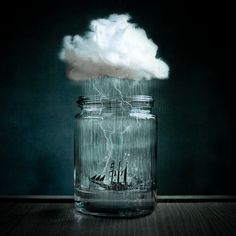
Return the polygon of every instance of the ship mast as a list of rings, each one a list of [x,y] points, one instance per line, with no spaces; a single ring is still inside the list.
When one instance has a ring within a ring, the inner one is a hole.
[[[126,186],[127,183],[127,163],[126,161],[126,166],[124,170],[124,182]]]
[[[118,183],[119,183],[120,173],[120,162],[119,160],[118,169],[117,182]]]
[[[110,169],[111,169],[110,174],[111,172],[111,184],[113,184],[114,168],[114,160],[111,164]]]
[[[118,184],[120,184],[122,182],[125,185],[127,185],[127,161],[126,164],[125,168],[121,171],[121,161],[118,162],[118,166],[116,170],[115,167],[115,163],[114,160],[111,164],[110,169],[110,181],[111,185]],[[123,178],[121,182],[120,182],[121,175]],[[115,175],[116,179],[114,181],[114,177]]]

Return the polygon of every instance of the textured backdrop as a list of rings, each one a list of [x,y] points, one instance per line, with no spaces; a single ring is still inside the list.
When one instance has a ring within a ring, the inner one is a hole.
[[[130,13],[134,21],[146,30],[149,37],[160,46],[159,54],[170,65],[170,79],[166,81],[158,81],[153,84],[152,94],[157,101],[154,111],[159,117],[158,171],[159,193],[164,195],[185,194],[235,194],[234,182],[235,170],[234,120],[235,96],[232,77],[228,71],[232,65],[230,29],[231,15],[227,7],[215,5],[208,7],[198,0],[198,5],[172,4],[162,0],[155,4],[145,1],[92,1],[82,3],[69,1],[58,1],[54,3],[24,3],[1,7],[8,17],[1,15],[1,30],[3,34],[1,46],[0,101],[0,194],[73,194],[73,117],[79,110],[76,106],[75,102],[82,91],[66,78],[64,65],[57,59],[64,35],[69,34],[83,33],[87,28],[89,21],[94,18],[105,17],[112,13]],[[221,18],[222,13],[228,14]]]

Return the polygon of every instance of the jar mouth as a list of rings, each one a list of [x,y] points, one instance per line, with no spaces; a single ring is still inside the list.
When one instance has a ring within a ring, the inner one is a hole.
[[[152,96],[146,95],[137,95],[127,96],[112,98],[107,97],[103,97],[96,95],[90,95],[88,96],[79,96],[77,103],[80,107],[83,107],[85,105],[104,105],[108,104],[113,105],[111,104],[118,105],[132,105],[138,103],[140,103],[144,105],[152,107],[154,100]]]

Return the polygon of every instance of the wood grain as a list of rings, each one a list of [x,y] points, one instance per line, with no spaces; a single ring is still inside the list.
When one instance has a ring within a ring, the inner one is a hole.
[[[218,235],[222,236],[227,235],[231,236],[236,235],[236,203],[230,202],[189,202],[185,203],[167,202],[158,203],[155,212],[145,217],[130,219],[117,219],[93,217],[79,214],[74,211],[74,207],[72,203],[52,203],[0,202],[0,235],[61,235],[94,236],[143,236],[176,235],[185,236]]]

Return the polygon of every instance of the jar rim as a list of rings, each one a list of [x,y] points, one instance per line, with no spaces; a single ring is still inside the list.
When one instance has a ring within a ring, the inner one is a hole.
[[[118,104],[123,102],[124,103],[129,102],[127,103],[134,102],[144,102],[149,104],[152,105],[154,101],[153,97],[148,95],[135,95],[127,96],[112,98],[106,97],[102,97],[98,95],[90,95],[86,96],[79,96],[77,103],[80,106],[92,104],[108,104],[106,103],[113,104]]]

